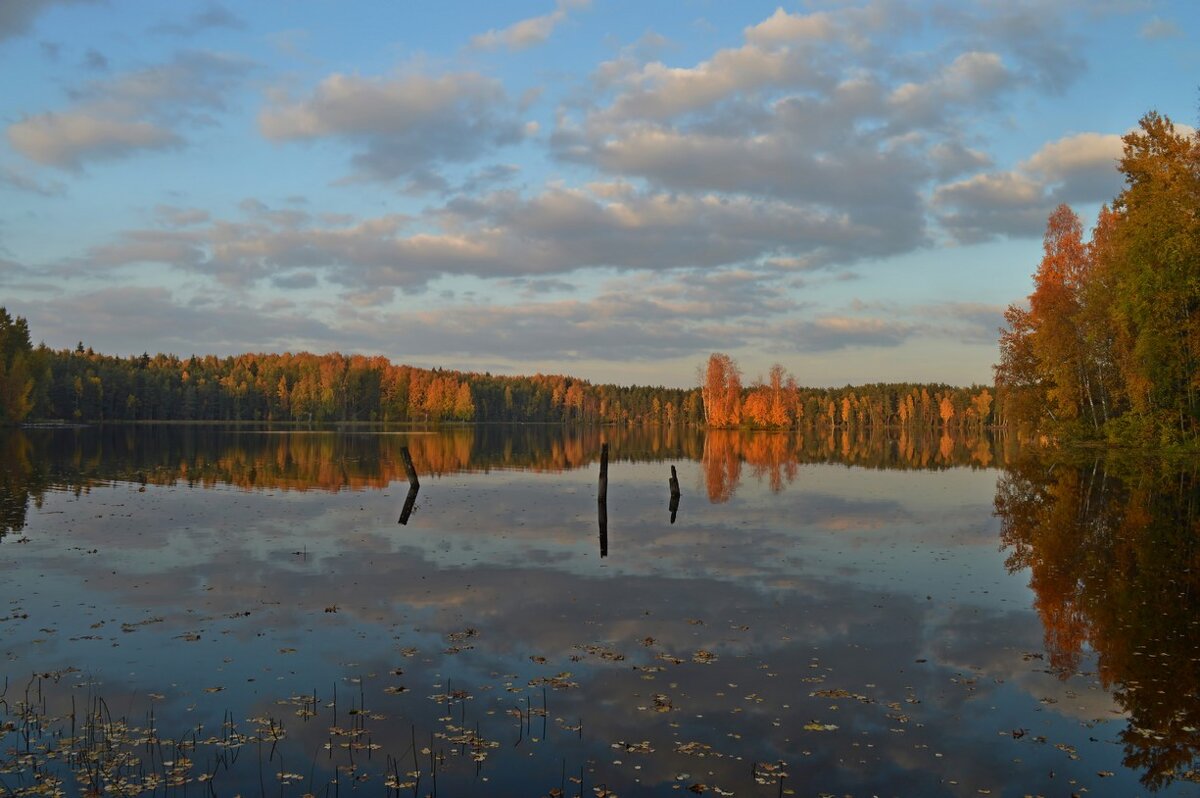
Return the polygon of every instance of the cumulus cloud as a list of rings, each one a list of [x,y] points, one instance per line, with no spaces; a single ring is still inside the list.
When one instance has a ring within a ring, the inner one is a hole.
[[[523,50],[542,43],[548,39],[555,29],[567,19],[570,10],[587,7],[592,0],[557,0],[555,9],[548,14],[524,19],[502,29],[491,29],[472,38],[471,43],[475,49],[490,50],[503,48],[512,51]]]
[[[469,161],[496,147],[520,141],[526,130],[500,83],[476,73],[464,72],[434,76],[412,73],[389,78],[376,78],[337,74],[325,78],[307,98],[296,100],[277,98],[261,111],[258,124],[264,137],[277,142],[329,138],[345,139],[359,149],[352,157],[356,179],[388,180],[425,171],[430,164]]]
[[[75,104],[64,110],[28,115],[8,127],[7,134],[13,148],[35,162],[77,172],[89,161],[123,158],[141,151],[183,147],[186,139],[175,129],[183,124],[200,125],[211,122],[211,112],[224,109],[225,96],[249,70],[249,63],[238,57],[195,51],[178,54],[172,61],[103,80],[93,80],[70,92]]]
[[[1005,65],[1001,56],[993,52],[970,51],[959,55],[942,69],[922,82],[908,82],[896,87],[890,94],[887,100],[904,126],[935,125],[943,119],[947,109],[956,106],[985,104],[1014,82],[1013,75]]]
[[[796,249],[789,241],[775,257],[795,258],[811,264],[839,258],[842,264],[912,251],[931,242],[929,196],[936,196],[947,206],[1016,191],[1032,180],[1050,181],[1086,194],[1084,165],[1063,174],[1008,178],[972,175],[990,165],[990,158],[966,134],[979,114],[993,111],[1018,89],[1069,82],[1075,74],[1069,50],[1052,43],[1049,55],[1033,52],[1023,37],[1044,41],[1055,28],[1055,15],[993,6],[955,10],[932,23],[945,28],[947,47],[910,54],[894,48],[895,33],[929,24],[918,11],[887,3],[840,7],[805,15],[780,9],[743,31],[743,41],[685,66],[638,60],[629,51],[597,68],[590,95],[573,107],[562,107],[549,143],[559,160],[593,168],[623,180],[643,180],[664,193],[776,198],[812,218],[836,219],[835,230],[852,231],[853,245]],[[981,35],[993,23],[999,32],[992,40]]]
[[[1008,53],[1014,61],[1013,75],[1020,83],[1054,94],[1060,94],[1082,74],[1085,65],[1078,53],[1079,38],[1053,5],[1035,0],[1012,0],[1006,3],[949,5],[939,8],[939,23],[961,39],[961,46],[974,50],[999,49]],[[1095,13],[1113,13],[1093,5]]]
[[[1120,190],[1121,178],[1115,167],[1122,154],[1122,141],[1119,135],[1085,132],[1064,137],[1046,144],[1012,170],[983,173],[940,186],[933,194],[933,206],[938,210],[943,227],[957,240],[964,243],[978,242],[999,236],[1038,236],[1043,232],[1048,213],[1059,203],[1084,203],[1108,201]]]
[[[273,209],[254,199],[241,203],[242,219],[209,221],[179,209],[160,209],[159,217],[168,227],[127,231],[109,243],[90,249],[86,261],[94,266],[111,268],[151,261],[210,276],[227,284],[243,284],[299,268],[323,270],[330,282],[357,291],[387,287],[418,288],[443,275],[470,275],[484,278],[561,275],[582,269],[608,268],[655,271],[728,267],[804,256],[813,267],[863,256],[877,246],[871,232],[843,216],[780,200],[647,191],[622,183],[601,183],[584,188],[550,187],[529,197],[513,191],[497,191],[477,197],[458,197],[419,220],[397,214],[357,220],[319,218],[297,209]]]
[[[836,35],[838,25],[829,13],[819,12],[808,14],[790,14],[781,7],[777,7],[772,15],[758,24],[747,27],[744,32],[746,40],[757,45],[768,45],[807,40],[827,40]]]
[[[103,117],[85,111],[49,112],[26,117],[8,128],[9,141],[16,150],[32,160],[44,164],[72,170],[80,170],[85,160],[102,160],[122,157],[141,150],[161,150],[179,147],[184,140],[172,131],[154,123],[143,121],[125,121]]]

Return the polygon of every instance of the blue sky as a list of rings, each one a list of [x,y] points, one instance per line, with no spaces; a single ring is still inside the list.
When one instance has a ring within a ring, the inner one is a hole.
[[[113,354],[311,350],[382,354],[401,362],[506,373],[563,372],[599,381],[689,385],[709,351],[728,351],[751,380],[779,361],[808,386],[890,381],[989,382],[1002,308],[1028,294],[1047,214],[1065,200],[1090,224],[1098,207],[1120,190],[1120,136],[1153,108],[1184,126],[1195,124],[1200,68],[1200,7],[1189,0],[1067,2],[627,2],[620,0],[233,3],[102,0],[3,0],[0,11],[0,304],[29,319],[35,337],[56,348],[83,342]]]

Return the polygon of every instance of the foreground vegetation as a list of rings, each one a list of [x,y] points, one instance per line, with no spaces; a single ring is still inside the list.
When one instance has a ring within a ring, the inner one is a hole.
[[[1036,272],[1028,306],[1012,305],[1006,311],[996,375],[1001,418],[1030,432],[1061,440],[1093,439],[1138,446],[1194,446],[1200,439],[1200,213],[1200,138],[1178,132],[1168,118],[1150,112],[1124,140],[1124,154],[1118,165],[1127,183],[1110,207],[1103,207],[1089,242],[1083,240],[1081,220],[1063,204],[1050,215],[1044,241],[1045,254]]]

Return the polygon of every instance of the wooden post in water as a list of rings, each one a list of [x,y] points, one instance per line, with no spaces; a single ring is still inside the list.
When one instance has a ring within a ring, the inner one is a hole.
[[[608,550],[607,517],[608,449],[608,443],[603,443],[601,449],[598,494],[598,514],[600,553],[601,558],[607,557]]]
[[[675,523],[681,495],[675,466],[671,465],[671,475],[669,480],[670,496],[669,507],[671,524]]]
[[[404,446],[400,450],[407,474],[410,485],[415,488],[419,487],[419,482],[416,470],[410,453],[408,447]]]

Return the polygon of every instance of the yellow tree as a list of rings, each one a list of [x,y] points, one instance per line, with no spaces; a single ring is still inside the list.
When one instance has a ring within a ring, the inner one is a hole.
[[[712,352],[701,380],[701,388],[706,422],[709,426],[718,427],[736,426],[741,420],[741,393],[742,389],[739,370],[733,360],[727,354]]]

